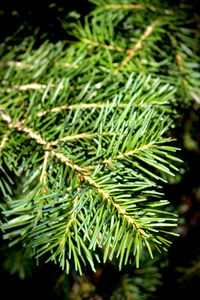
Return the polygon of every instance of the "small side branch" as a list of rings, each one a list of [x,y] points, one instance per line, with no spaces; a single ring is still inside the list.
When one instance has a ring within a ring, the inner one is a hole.
[[[18,130],[18,131],[22,131],[23,132],[28,136],[33,139],[39,144],[42,145],[47,146],[48,144],[40,135],[34,132],[33,131],[33,130],[24,126],[23,127],[21,122],[17,122],[15,125],[14,123],[12,127]]]
[[[151,148],[155,147],[156,146],[152,144],[149,144],[145,145],[141,147],[128,152],[123,154],[124,155],[119,155],[111,159],[103,160],[105,161],[100,162],[100,164],[111,164],[115,162],[117,160],[125,159],[127,157],[133,156],[135,154],[141,151]],[[97,166],[95,165],[88,167],[88,169],[94,168]]]
[[[14,91],[18,91],[35,90],[39,90],[44,89],[48,86],[46,84],[32,83],[30,84],[18,86],[14,86],[10,88],[4,89],[0,89],[0,92],[4,92],[9,93]],[[56,86],[55,84],[51,84],[50,87],[52,88]]]
[[[186,80],[186,75],[184,73],[184,69],[183,60],[181,56],[178,51],[179,50],[178,43],[178,42],[175,37],[172,37],[172,43],[176,50],[176,60],[178,67],[178,69],[181,74],[183,78],[182,77],[182,82],[185,89],[186,90],[190,90],[190,97],[191,96],[197,103],[200,103],[200,97],[193,92],[191,91],[190,88],[190,86],[187,79]]]
[[[15,61],[8,61],[6,62],[0,62],[0,67],[8,67],[13,66],[19,68],[29,69],[33,69],[35,67],[29,64],[23,63],[25,62]],[[78,69],[78,65],[74,65],[72,66],[72,64],[65,62],[56,62],[55,61],[54,66],[62,65],[61,66],[69,67],[73,66],[72,67],[76,69],[77,67]]]
[[[63,154],[53,149],[49,146],[49,148],[51,151],[52,155],[59,159],[62,162],[66,164],[66,165],[72,169],[73,169],[80,173],[87,173],[87,170],[75,164],[70,160]]]
[[[185,273],[178,281],[181,282],[191,275],[191,274],[196,272],[200,270],[200,262],[197,262],[194,266],[188,269],[187,270]]]
[[[84,175],[83,177],[88,183],[97,188],[98,192],[102,195],[102,197],[112,204],[112,206],[116,208],[119,214],[123,216],[127,221],[129,224],[133,224],[131,225],[136,228],[141,235],[145,235],[145,231],[140,228],[138,223],[137,223],[133,217],[129,216],[124,208],[123,208],[113,200],[111,196],[91,177],[87,175]]]
[[[74,135],[68,136],[66,136],[55,141],[48,143],[52,146],[54,146],[60,143],[61,142],[77,140],[82,139],[89,139],[94,138],[100,136],[100,135],[99,133],[83,133],[81,134]],[[116,132],[104,132],[102,133],[101,133],[101,136],[112,136],[116,134],[117,135],[121,134],[119,133],[121,132],[114,133]]]
[[[34,67],[28,64],[24,64],[23,62],[17,61],[8,61],[6,62],[0,62],[0,67],[11,66],[13,66],[21,68],[26,68],[31,69]]]
[[[43,166],[41,175],[40,180],[40,181],[44,186],[46,185],[46,181],[47,175],[46,169],[49,157],[49,153],[50,153],[49,151],[45,151]]]
[[[151,25],[149,25],[144,33],[136,44],[132,50],[130,50],[128,56],[123,60],[121,64],[114,72],[114,74],[116,74],[130,61],[135,54],[137,50],[139,50],[141,48],[144,41],[153,31],[156,26],[160,21],[160,19],[156,19]]]
[[[81,41],[85,43],[93,46],[102,48],[111,50],[119,52],[127,52],[128,50],[118,47],[115,47],[111,45],[108,45],[100,43],[87,39],[83,38],[85,39],[81,39]]]
[[[8,139],[9,132],[5,134],[4,135],[4,136],[0,144],[0,152],[1,154],[2,150],[4,147]]]
[[[149,144],[147,145],[145,145],[141,147],[128,152],[123,154],[124,155],[119,155],[115,158],[109,160],[105,160],[101,163],[104,164],[108,164],[113,163],[116,159],[118,160],[123,159],[127,157],[132,156],[137,153],[144,150],[154,147],[155,147],[155,145]]]
[[[1,117],[3,121],[7,122],[9,128],[11,128],[13,124],[12,125],[12,121],[10,117],[1,105],[0,106],[0,117]]]
[[[24,126],[22,126],[23,122],[18,122],[15,124],[13,124],[11,119],[9,115],[5,112],[1,110],[1,106],[0,109],[0,115],[8,124],[9,128],[14,128],[25,133],[28,136],[34,140],[39,144],[44,146],[45,150],[50,151],[52,155],[56,157],[61,161],[71,168],[81,173],[85,173],[88,172],[84,169],[75,164],[70,160],[63,154],[57,151],[38,134],[34,132],[33,131],[33,130]]]
[[[43,189],[43,193],[46,194],[47,192],[46,180],[47,176],[46,168],[47,166],[49,155],[50,152],[49,151],[45,151],[44,159],[43,163],[42,172],[40,177],[40,181],[42,185]],[[41,215],[41,210],[38,210],[35,221],[34,220],[34,225],[32,230],[34,230],[35,229],[39,219]],[[41,201],[40,199],[39,206],[41,206],[42,207],[45,202],[45,201],[43,198]]]
[[[40,112],[39,112],[37,116],[40,117],[46,115],[47,113],[60,112],[66,110],[76,109],[80,108],[84,109],[99,108],[105,107],[107,105],[104,103],[92,103],[88,104],[75,104],[67,106],[63,106],[57,107]],[[110,106],[108,107],[116,107],[123,108],[128,106],[128,104],[124,103],[113,105],[112,103],[108,105]]]
[[[73,65],[69,63],[65,62],[56,62],[55,61],[54,66],[58,66],[71,67],[75,69],[79,68],[78,67],[78,65]]]
[[[138,4],[109,4],[104,6],[103,7],[103,8],[108,9],[126,9],[130,10],[135,9],[142,10],[146,10],[148,9],[154,12],[158,12],[162,13],[166,15],[169,15],[173,13],[173,11],[168,9],[164,9],[164,10],[151,6],[145,6]]]
[[[12,126],[14,128],[25,133],[28,136],[33,139],[39,144],[45,146],[45,148],[46,150],[51,152],[52,155],[56,157],[61,161],[71,168],[81,173],[85,173],[87,171],[75,164],[70,160],[63,154],[59,152],[58,152],[54,149],[53,148],[50,143],[48,143],[38,134],[34,132],[30,129],[26,127],[23,126],[22,127],[20,122],[19,122]]]
[[[80,196],[79,194],[75,197],[72,209],[73,213],[72,213],[68,223],[65,230],[64,234],[60,243],[61,246],[64,247],[66,239],[67,234],[74,220],[76,214],[76,210],[73,209],[76,207],[76,206],[78,202]]]
[[[179,70],[181,72],[183,72],[183,67],[182,60],[181,56],[177,53],[176,55],[176,59],[178,64]]]
[[[145,10],[146,8],[145,6],[138,4],[109,4],[104,6],[103,7],[103,8],[108,9],[134,9]]]

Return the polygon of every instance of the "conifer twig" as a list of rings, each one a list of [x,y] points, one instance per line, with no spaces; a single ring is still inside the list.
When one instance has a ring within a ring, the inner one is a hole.
[[[124,215],[122,216],[127,220],[129,224],[131,224],[138,230],[141,235],[145,235],[145,232],[140,228],[138,223],[134,220],[134,218],[128,215],[127,214],[126,210],[119,205],[119,204],[114,201],[112,197],[108,194],[106,190],[105,190],[91,177],[87,175],[84,175],[85,180],[93,186],[97,188],[98,191],[103,197],[105,199],[113,205],[117,210],[120,215]]]
[[[146,8],[145,6],[138,4],[107,4],[103,6],[103,8],[108,9],[134,9],[145,10]]]
[[[25,91],[30,89],[33,90],[37,90],[44,89],[48,86],[46,84],[32,83],[28,84],[19,86],[14,86],[10,88],[2,89],[0,89],[0,92],[4,92],[9,93],[15,91]],[[55,84],[51,84],[50,87],[55,87]]]
[[[119,47],[115,47],[111,45],[108,45],[100,43],[87,39],[83,38],[82,41],[83,42],[87,44],[93,45],[93,46],[102,48],[116,51],[120,52],[124,52],[127,53],[131,50],[127,49],[124,49]]]
[[[79,194],[75,197],[74,202],[72,207],[72,211],[73,211],[69,220],[66,227],[64,234],[60,243],[61,246],[64,247],[65,242],[67,234],[74,220],[76,214],[76,210],[74,209],[76,206],[78,202],[80,196],[79,195]]]
[[[140,234],[144,235],[146,233],[141,229],[140,229],[138,224],[131,216],[127,215],[127,213],[125,209],[115,202],[114,201],[110,195],[94,180],[91,176],[87,175],[88,171],[75,164],[71,161],[63,154],[52,148],[52,146],[48,143],[38,134],[34,132],[30,129],[21,125],[21,122],[17,122],[16,124],[13,124],[11,119],[8,114],[2,114],[7,116],[5,120],[8,120],[8,123],[11,127],[23,132],[33,139],[39,144],[44,145],[46,150],[50,150],[52,155],[59,159],[62,162],[66,164],[66,165],[82,174],[82,178],[84,178],[86,182],[87,182],[94,187],[97,188],[98,192],[102,195],[102,197],[106,199],[117,209],[118,213],[124,216],[124,218],[138,230]],[[45,162],[47,159],[47,154],[46,157]],[[42,170],[42,174],[44,174],[43,172]]]
[[[151,143],[146,145],[145,145],[141,147],[128,152],[121,155],[119,155],[115,158],[104,160],[99,164],[110,164],[114,163],[115,160],[120,160],[130,156],[132,156],[137,153],[144,150],[154,147],[155,147],[155,145]],[[86,168],[88,168],[88,169],[96,167],[97,166],[93,165]]]
[[[78,67],[78,65],[73,65],[73,67],[72,65],[72,64],[65,62],[56,62],[55,61],[54,66],[59,66],[59,65],[67,67],[71,67],[75,69],[79,68]]]
[[[105,44],[96,42],[88,39],[83,38],[82,40],[81,38],[81,41],[87,44],[92,45],[96,47],[98,47],[106,49],[113,50],[111,51],[123,52],[129,55],[133,52],[133,49],[128,49],[117,47],[110,45]]]
[[[134,49],[130,50],[128,56],[123,60],[121,64],[114,72],[114,74],[117,74],[132,58],[135,55],[136,51],[140,49],[141,48],[144,41],[152,32],[156,26],[160,21],[160,18],[156,20],[150,25],[149,25],[134,47],[132,48]]]
[[[13,66],[21,68],[27,68],[31,69],[34,67],[28,64],[22,63],[24,62],[16,61],[6,61],[4,62],[0,62],[0,66]]]
[[[129,9],[127,10],[131,9],[146,10],[148,9],[154,12],[161,12],[167,15],[172,14],[173,12],[172,10],[166,9],[162,10],[152,6],[144,6],[140,4],[106,4],[108,5],[104,5],[103,8],[108,9]]]
[[[8,139],[8,137],[9,133],[5,133],[7,134],[4,134],[2,141],[1,139],[0,148],[0,154],[5,145]]]
[[[12,121],[10,117],[1,105],[0,106],[0,115],[3,120],[7,122],[9,128],[11,128],[13,126]]]
[[[80,133],[82,134],[72,135],[66,136],[55,141],[49,143],[49,145],[54,146],[60,143],[61,142],[70,141],[80,139],[89,139],[97,137],[100,135],[99,133]],[[103,136],[112,136],[116,134],[117,135],[121,134],[119,133],[121,132],[114,133],[116,132],[104,132],[102,133],[101,134]]]
[[[41,175],[40,180],[40,181],[45,187],[46,182],[46,178],[47,174],[46,169],[48,161],[50,151],[49,153],[49,151],[45,151],[44,158],[43,166]]]
[[[105,107],[106,104],[104,103],[89,103],[87,104],[81,103],[79,104],[74,104],[67,106],[54,107],[54,108],[39,112],[37,116],[40,117],[46,115],[48,113],[56,112],[60,112],[64,110],[68,110],[80,108],[87,109],[96,108],[100,108]],[[114,105],[112,103],[108,105],[110,106],[108,107],[116,107],[123,108],[128,106],[128,104],[126,103],[122,103]]]
[[[28,136],[33,139],[39,144],[45,146],[45,150],[50,150],[52,154],[53,155],[58,158],[67,165],[73,169],[81,173],[85,173],[87,171],[75,164],[71,161],[63,154],[58,152],[54,149],[53,149],[51,145],[47,142],[38,134],[34,132],[33,131],[33,130],[22,125],[23,122],[20,122],[20,121],[14,124],[11,119],[9,115],[7,113],[3,112],[0,109],[0,114],[3,119],[3,120],[7,121],[8,125],[10,128],[14,128],[25,133]]]

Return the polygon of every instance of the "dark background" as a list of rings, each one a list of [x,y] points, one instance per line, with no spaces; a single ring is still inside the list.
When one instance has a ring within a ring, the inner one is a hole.
[[[41,32],[44,32],[48,34],[48,39],[53,42],[60,40],[66,39],[66,33],[62,27],[60,19],[65,18],[68,12],[72,11],[76,11],[82,15],[86,14],[89,12],[92,5],[86,0],[55,0],[57,1],[49,0],[28,0],[24,1],[18,0],[13,1],[9,0],[0,0],[0,40],[3,41],[7,36],[12,34],[18,29],[20,25],[25,23],[26,27],[24,33],[28,33],[35,28],[39,27]]]

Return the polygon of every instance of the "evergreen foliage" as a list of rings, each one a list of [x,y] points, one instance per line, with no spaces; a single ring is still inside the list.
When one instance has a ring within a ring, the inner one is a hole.
[[[179,14],[156,1],[150,6],[146,1],[134,3],[130,1],[91,1],[98,6],[84,21],[83,25],[80,21],[63,23],[64,27],[79,41],[66,41],[53,44],[46,42],[39,47],[35,47],[36,37],[28,38],[8,51],[9,39],[1,47],[1,67],[0,76],[2,83],[0,105],[0,126],[1,130],[0,151],[1,174],[0,183],[2,195],[2,228],[5,238],[11,239],[11,246],[21,241],[24,246],[31,246],[37,259],[43,255],[49,260],[57,261],[68,273],[72,259],[76,268],[81,274],[83,265],[89,264],[94,271],[96,262],[117,259],[120,267],[134,260],[138,268],[141,253],[145,247],[152,258],[154,250],[165,250],[171,244],[168,235],[177,235],[169,228],[176,226],[177,216],[166,207],[168,201],[163,199],[162,184],[166,182],[166,175],[173,176],[180,161],[174,153],[178,150],[169,134],[177,100],[186,100],[186,104],[192,99],[199,102],[200,93],[198,85],[199,51],[191,18],[187,22],[188,28],[182,27],[188,15],[184,10]],[[68,16],[79,18],[74,12]]]

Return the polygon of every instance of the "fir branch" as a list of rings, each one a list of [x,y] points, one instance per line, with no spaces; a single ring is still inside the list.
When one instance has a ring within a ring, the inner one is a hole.
[[[144,3],[134,4],[125,1],[119,5],[116,1],[107,2],[102,0],[101,7],[97,9],[86,19],[84,27],[78,22],[69,25],[72,33],[80,42],[73,43],[66,49],[61,41],[55,45],[46,42],[37,49],[27,48],[23,53],[21,45],[3,58],[2,69],[1,77],[6,88],[0,91],[4,94],[1,100],[0,114],[3,128],[10,128],[8,153],[4,153],[6,163],[11,166],[16,174],[25,174],[23,189],[28,193],[9,203],[9,208],[4,210],[6,220],[2,227],[6,231],[5,238],[13,238],[12,244],[22,240],[34,248],[37,258],[48,252],[50,260],[58,261],[63,269],[69,270],[69,261],[73,258],[76,269],[81,273],[81,263],[86,264],[86,259],[93,269],[98,247],[102,249],[104,262],[108,259],[119,258],[119,269],[134,256],[138,268],[143,246],[147,249],[152,259],[154,247],[160,251],[170,244],[165,235],[175,234],[166,229],[176,225],[176,216],[158,208],[169,203],[162,199],[160,182],[166,182],[166,175],[174,175],[172,171],[177,169],[173,162],[181,162],[173,153],[178,149],[167,144],[173,139],[164,137],[172,123],[163,113],[168,110],[174,96],[174,89],[168,83],[172,83],[179,88],[176,77],[188,66],[182,58],[181,46],[189,56],[193,52],[179,42],[189,39],[179,29],[179,18],[172,17],[167,9],[162,11],[158,8],[145,7]],[[169,42],[167,27],[171,21],[177,29],[172,28],[170,34],[178,36],[177,52],[181,58],[169,55],[172,46]],[[187,82],[196,94],[196,79],[199,75],[192,71],[192,80]],[[6,199],[7,182],[3,176],[0,185]],[[152,77],[132,74],[140,72],[142,68],[145,74],[153,73]],[[21,94],[16,91],[23,91],[23,100]],[[156,79],[159,74],[162,81]],[[135,8],[134,15],[130,11]],[[126,50],[127,44],[131,49]],[[166,16],[159,17],[160,13]]]
[[[88,171],[90,168],[83,167],[75,162],[69,157],[58,150],[53,148],[53,143],[56,144],[60,139],[49,143],[36,132],[24,125],[28,120],[24,120],[13,123],[10,116],[6,112],[2,110],[3,119],[8,122],[9,128],[22,132],[41,146],[45,152],[45,157],[40,178],[42,184],[46,183],[46,178],[45,171],[48,157],[48,153],[55,157],[72,171],[76,171],[80,174],[77,178],[80,186],[87,185],[92,193],[90,197],[90,201],[95,201],[96,196],[92,197],[91,196],[96,194],[100,196],[98,202],[103,214],[98,220],[99,209],[94,208],[81,225],[82,218],[84,219],[81,209],[88,198],[87,193],[82,196],[78,194],[73,203],[70,209],[71,213],[70,217],[68,210],[66,221],[61,227],[62,231],[62,237],[59,243],[52,242],[54,247],[58,246],[58,250],[66,246],[65,241],[73,236],[70,229],[72,224],[77,227],[77,222],[80,223],[80,227],[84,234],[89,231],[90,237],[90,247],[95,247],[99,243],[105,242],[108,250],[111,245],[111,241],[106,232],[107,225],[104,226],[104,222],[107,218],[106,225],[113,214],[116,223],[109,234],[116,228],[118,220],[124,224],[128,230],[122,241],[126,244],[131,226],[134,234],[136,234],[138,241],[138,248],[135,253],[137,260],[137,266],[139,265],[140,247],[141,242],[139,236],[147,243],[145,237],[151,238],[148,231],[152,231],[154,226],[172,226],[173,224],[163,222],[163,219],[157,218],[141,218],[137,220],[133,209],[134,205],[128,201],[124,202],[123,193],[120,197],[115,193],[114,182],[110,185],[105,185],[104,175],[108,178],[106,174],[107,170],[102,171],[98,171],[98,155],[94,156],[94,165],[97,165],[93,173]],[[101,107],[99,114],[104,116],[103,125],[98,125],[100,120],[93,113],[94,107],[85,120],[84,116],[82,122],[79,115],[82,110],[74,111],[76,117],[82,126],[78,125],[79,131],[90,115],[93,118],[92,125],[95,130],[100,126],[101,130],[98,134],[96,132],[90,133],[90,138],[94,141],[98,138],[100,142],[102,136],[109,140],[109,148],[106,152],[104,163],[111,166],[114,161],[119,161],[124,159],[149,150],[150,145],[154,144],[151,139],[150,132],[145,137],[144,133],[150,125],[151,120],[154,111],[147,107],[141,116],[136,117],[136,113],[132,113],[133,98],[131,102],[127,105],[120,107],[120,103],[115,107],[116,100],[111,104],[108,103]],[[155,150],[145,154],[148,156],[140,156],[136,159],[141,159],[148,165],[152,165],[157,168],[169,173],[169,169],[164,166],[164,160],[155,156]],[[39,231],[47,230],[43,227],[37,227],[37,224],[42,221],[43,216],[41,212],[37,209],[35,217],[27,216],[26,222],[30,219],[32,223],[27,229],[32,228],[32,232],[31,236],[38,233],[41,237],[45,234]],[[164,128],[156,130],[159,120],[158,118],[151,130],[158,139],[161,133],[165,131]],[[86,143],[88,138],[87,133],[80,133],[77,129],[77,135],[74,135],[71,131],[71,137],[74,139],[78,135],[79,139]],[[154,184],[143,176],[143,180],[147,180],[146,184],[142,183],[140,189],[145,189]],[[132,122],[135,124],[135,138],[131,140],[133,132],[129,127]],[[159,176],[154,175],[143,166],[142,171],[148,173],[159,180]],[[121,243],[117,234],[113,242],[115,246],[119,243]],[[90,224],[93,213],[95,214],[93,219],[94,225],[94,233]],[[112,158],[107,159],[113,144]],[[45,204],[39,200],[41,210],[45,208]],[[101,232],[99,242],[96,240],[97,232]],[[115,120],[110,113],[113,109],[115,112]],[[69,134],[67,139],[63,140],[63,143],[70,142]],[[126,183],[123,185],[120,184],[120,188],[126,190]],[[72,114],[72,118],[75,122],[73,126],[77,126],[76,120]],[[124,124],[120,132],[118,131],[120,124]],[[173,221],[173,219],[165,218],[165,221]],[[105,203],[107,203],[108,208],[104,210]],[[105,252],[104,261],[109,252]],[[41,239],[37,239],[36,244],[40,243]],[[122,145],[120,141],[126,138]],[[124,155],[121,154],[115,155],[115,153],[124,153]],[[120,269],[123,256],[120,260]],[[109,130],[110,125],[112,129],[111,133]],[[156,159],[161,162],[156,164]],[[151,143],[147,143],[150,137]],[[6,229],[10,226],[8,222]],[[94,206],[91,202],[90,207]],[[76,217],[79,212],[79,218]],[[125,249],[123,245],[123,254]],[[151,160],[148,159],[150,154]],[[86,227],[84,230],[83,223]],[[126,126],[124,122],[128,122]],[[124,150],[129,148],[129,151]],[[21,217],[18,221],[21,222]],[[120,113],[118,116],[117,111]],[[144,140],[146,143],[144,146]],[[125,164],[124,169],[126,170]]]

